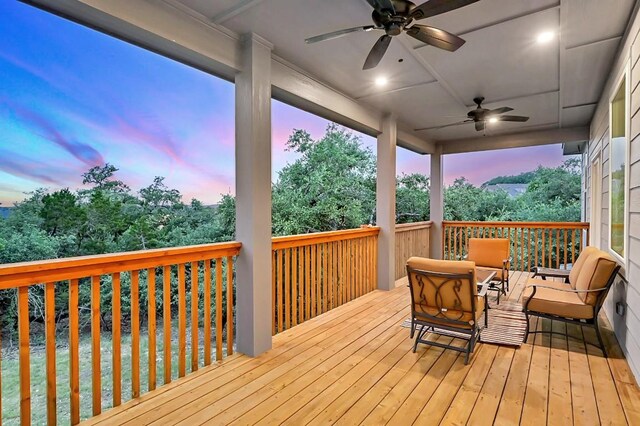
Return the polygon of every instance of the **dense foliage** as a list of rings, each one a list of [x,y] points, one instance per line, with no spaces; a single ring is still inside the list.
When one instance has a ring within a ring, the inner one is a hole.
[[[0,264],[24,261],[207,243],[233,240],[235,229],[235,199],[225,194],[217,206],[206,206],[196,199],[185,204],[179,191],[167,187],[162,177],[156,177],[151,184],[136,193],[116,177],[118,169],[110,163],[90,169],[83,176],[83,188],[76,191],[65,189],[52,192],[45,189],[37,190],[15,206],[6,218],[0,217]],[[273,235],[282,235],[344,229],[375,222],[376,167],[374,155],[352,132],[331,124],[322,138],[314,141],[305,130],[294,130],[286,147],[301,156],[282,170],[273,186]],[[503,191],[490,192],[461,178],[445,189],[445,218],[449,220],[576,221],[580,219],[580,167],[576,160],[569,160],[559,168],[539,168],[519,176],[497,178],[504,182],[527,181],[528,189],[521,197],[511,198]],[[398,176],[396,206],[398,223],[429,220],[429,177],[419,174]],[[2,291],[0,295],[0,326],[15,327],[15,292]],[[41,289],[36,288],[30,297],[35,317],[41,312]],[[60,319],[65,318],[66,294],[59,290]],[[89,306],[88,286],[82,286],[80,306]],[[109,285],[104,285],[104,312],[110,309]],[[122,294],[127,295],[128,279],[124,276]],[[128,310],[128,300],[123,296],[124,315]],[[147,289],[141,288],[141,298]]]

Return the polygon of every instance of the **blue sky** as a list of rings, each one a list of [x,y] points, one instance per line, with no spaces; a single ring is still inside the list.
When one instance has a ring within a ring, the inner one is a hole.
[[[168,185],[181,191],[186,199],[197,198],[207,203],[215,203],[222,194],[234,192],[234,86],[228,82],[13,0],[0,1],[0,158],[0,203],[5,206],[24,198],[24,193],[40,187],[78,189],[81,185],[81,174],[93,166],[109,162],[121,169],[117,176],[136,190],[150,184],[156,175],[165,176]],[[462,174],[478,185],[497,174],[516,173],[534,168],[539,164],[554,166],[562,161],[559,146],[537,148],[532,151],[512,150],[447,157],[445,161],[446,182]],[[273,101],[273,160],[274,180],[281,168],[297,156],[284,150],[284,145],[293,128],[304,128],[317,138],[323,134],[328,121],[278,102]],[[398,173],[428,172],[429,157],[398,149]],[[477,168],[478,160],[488,158],[494,165],[496,156],[504,160],[508,167],[499,171]],[[375,139],[362,135],[363,144],[375,150]]]

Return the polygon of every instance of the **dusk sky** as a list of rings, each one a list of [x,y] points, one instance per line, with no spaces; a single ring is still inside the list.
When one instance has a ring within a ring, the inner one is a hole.
[[[25,193],[40,187],[77,189],[81,187],[81,175],[91,167],[109,162],[120,169],[117,177],[136,190],[151,183],[154,176],[165,176],[167,185],[180,190],[186,202],[195,197],[206,203],[216,203],[224,193],[234,193],[234,87],[231,83],[13,0],[2,0],[0,4],[0,203],[5,207],[23,199]],[[534,169],[539,165],[558,166],[564,159],[559,145],[448,156],[445,160],[445,181],[450,184],[456,177],[463,176],[478,185],[497,175],[514,174]],[[283,150],[293,128],[307,129],[315,138],[322,137],[328,121],[279,102],[273,101],[273,180],[284,165],[296,159],[296,154]],[[429,158],[398,148],[398,173],[429,173]],[[375,139],[362,134],[362,143],[375,151]]]

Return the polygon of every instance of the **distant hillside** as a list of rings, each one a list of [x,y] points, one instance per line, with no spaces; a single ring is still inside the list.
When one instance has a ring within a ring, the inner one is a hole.
[[[486,187],[491,185],[502,184],[527,184],[531,182],[535,176],[535,171],[531,171],[529,172],[525,172],[518,175],[506,176],[500,176],[492,179],[482,184],[482,187]]]
[[[12,207],[4,207],[0,206],[0,217],[5,218],[7,218],[9,215],[12,209]]]

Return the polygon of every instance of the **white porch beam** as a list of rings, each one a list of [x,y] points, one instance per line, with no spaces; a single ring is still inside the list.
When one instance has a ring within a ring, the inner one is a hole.
[[[444,192],[443,169],[443,156],[441,151],[438,147],[437,151],[430,156],[431,163],[430,172],[430,219],[432,223],[430,230],[430,257],[434,259],[442,259],[442,224],[444,217]]]
[[[247,34],[242,41],[242,71],[236,76],[236,123],[241,124],[236,126],[236,239],[244,244],[237,260],[237,341],[238,351],[251,356],[256,356],[270,349],[272,344],[271,335],[271,169],[271,45],[254,34]]]
[[[574,127],[559,129],[541,130],[510,134],[463,139],[443,141],[438,142],[443,154],[449,154],[523,147],[581,141],[585,141],[589,140],[589,127]]]
[[[396,210],[396,150],[397,128],[395,117],[388,115],[381,119],[382,131],[377,139],[377,179],[376,202],[376,223],[381,228],[378,240],[378,288],[382,290],[390,290],[395,288],[395,232]]]

